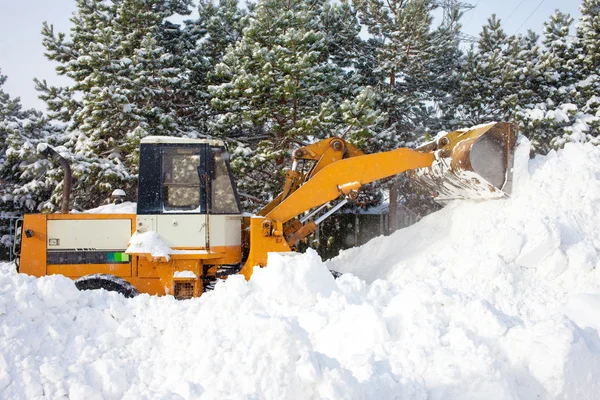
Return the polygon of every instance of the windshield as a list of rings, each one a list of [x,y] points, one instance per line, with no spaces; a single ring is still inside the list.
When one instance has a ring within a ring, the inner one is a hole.
[[[200,156],[197,154],[192,154],[191,150],[178,149],[174,150],[167,150],[163,155],[163,204],[165,209],[192,210],[200,209],[200,184],[198,172],[198,167],[200,163]]]

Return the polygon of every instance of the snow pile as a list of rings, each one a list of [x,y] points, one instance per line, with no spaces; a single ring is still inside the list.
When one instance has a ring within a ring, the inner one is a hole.
[[[348,251],[324,264],[313,250],[303,255],[273,254],[266,269],[257,270],[249,282],[234,275],[200,298],[185,301],[141,295],[131,300],[107,291],[77,292],[69,279],[55,276],[38,279],[16,274],[7,263],[0,268],[0,398],[141,399],[313,399],[595,399],[600,391],[600,254],[600,149],[587,145],[567,145],[563,151],[530,161],[528,171],[521,171],[517,192],[511,199],[479,203],[459,201],[412,227]],[[348,273],[334,281],[326,267]]]
[[[176,278],[188,278],[195,279],[197,278],[196,274],[192,271],[185,270],[187,271],[178,271],[173,274],[173,277]]]
[[[124,203],[116,204],[112,203],[94,208],[95,209],[86,210],[85,213],[96,214],[136,214],[137,208],[137,203],[131,202],[122,202]]]
[[[390,299],[383,311],[391,313],[385,323],[396,320],[402,357],[415,353],[424,369],[420,374],[429,388],[441,380],[449,388],[440,392],[440,398],[457,397],[466,389],[461,383],[470,382],[467,394],[480,398],[479,393],[488,393],[491,398],[594,398],[600,391],[600,385],[593,376],[600,372],[600,314],[598,310],[600,289],[600,150],[590,145],[567,145],[563,151],[531,160],[528,171],[518,171],[517,193],[510,200],[489,202],[456,202],[412,227],[397,232],[390,237],[376,239],[357,249],[350,249],[327,264],[331,269],[352,273],[368,282],[380,277],[371,286],[385,282],[396,288],[398,294]]]
[[[130,238],[126,253],[131,254],[149,254],[153,257],[158,258],[163,258],[167,261],[169,260],[171,254],[208,254],[208,250],[180,250],[171,248],[163,241],[158,233],[151,231],[140,233],[137,230]],[[189,272],[194,276],[187,274],[180,274],[175,277],[184,278],[195,277],[191,271],[184,271]]]
[[[129,254],[149,254],[154,257],[162,257],[169,261],[170,255],[174,251],[162,241],[158,233],[152,231],[141,233],[135,231],[129,241],[129,245],[126,251]]]

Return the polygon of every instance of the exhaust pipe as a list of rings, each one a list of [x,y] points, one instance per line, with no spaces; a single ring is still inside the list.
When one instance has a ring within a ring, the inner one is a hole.
[[[68,214],[69,212],[70,194],[71,190],[72,174],[70,165],[68,161],[55,151],[52,147],[45,143],[40,143],[37,148],[38,152],[46,158],[51,161],[53,160],[58,161],[63,169],[64,173],[63,193],[62,196],[61,213]]]

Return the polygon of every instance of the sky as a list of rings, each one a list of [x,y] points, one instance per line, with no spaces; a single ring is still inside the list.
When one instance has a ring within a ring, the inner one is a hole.
[[[75,8],[75,0],[0,0],[0,69],[3,75],[8,75],[8,80],[2,89],[14,97],[20,97],[25,108],[35,108],[45,111],[45,103],[37,98],[37,93],[34,88],[33,78],[45,79],[51,84],[57,86],[69,84],[68,78],[57,76],[54,69],[56,64],[45,59],[40,31],[44,21],[54,25],[56,32],[68,32],[70,27],[70,17]],[[541,33],[544,21],[557,9],[570,13],[577,18],[580,14],[579,9],[580,0],[462,0],[476,6],[463,17],[463,32],[476,37],[484,23],[494,12],[503,22],[503,28],[508,34],[523,33],[530,29]]]

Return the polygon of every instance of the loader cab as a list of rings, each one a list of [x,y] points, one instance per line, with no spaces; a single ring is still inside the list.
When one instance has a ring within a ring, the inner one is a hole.
[[[137,215],[190,213],[211,214],[240,214],[240,205],[229,163],[229,155],[222,141],[203,139],[185,139],[166,137],[147,137],[141,141]]]
[[[241,244],[241,208],[230,166],[228,153],[223,141],[210,139],[193,139],[150,136],[141,141],[140,152],[137,215],[137,232],[156,231],[167,245],[173,248],[188,249],[206,249],[210,247],[227,247]]]

